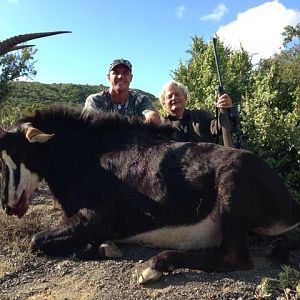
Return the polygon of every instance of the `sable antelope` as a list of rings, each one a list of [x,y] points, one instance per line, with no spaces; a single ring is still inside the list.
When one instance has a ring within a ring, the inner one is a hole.
[[[291,197],[283,182],[263,160],[249,151],[205,143],[173,142],[168,139],[171,128],[144,124],[138,120],[115,114],[84,115],[79,112],[64,108],[51,108],[36,111],[34,115],[21,118],[10,131],[0,130],[0,149],[2,165],[2,205],[7,214],[22,217],[28,209],[30,195],[42,179],[46,180],[54,196],[59,202],[67,217],[65,221],[54,228],[37,233],[32,240],[31,247],[33,251],[41,251],[48,255],[67,256],[74,254],[80,258],[99,258],[120,256],[120,251],[107,245],[106,241],[121,243],[133,243],[166,249],[149,260],[138,278],[139,283],[156,280],[164,273],[179,268],[190,268],[211,271],[247,270],[253,267],[247,243],[247,238],[249,231],[261,235],[278,235],[294,228],[300,224],[300,207]]]

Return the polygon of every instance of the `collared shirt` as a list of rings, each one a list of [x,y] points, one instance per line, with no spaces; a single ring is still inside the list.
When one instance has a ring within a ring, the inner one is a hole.
[[[90,95],[87,97],[83,111],[85,113],[99,111],[109,111],[113,112],[113,111],[131,116],[139,116],[144,119],[145,114],[150,111],[156,111],[150,100],[146,95],[140,94],[134,91],[130,90],[127,101],[125,103],[121,104],[114,103],[111,95],[108,90],[106,90],[100,93]]]
[[[173,116],[169,115],[165,118],[165,122],[171,124],[175,130],[175,132],[172,137],[173,140],[187,142],[185,141],[198,142],[204,142],[217,143],[219,134],[218,126],[217,121],[213,114],[207,111],[203,110],[191,110],[185,109],[185,110],[181,118],[179,119]]]

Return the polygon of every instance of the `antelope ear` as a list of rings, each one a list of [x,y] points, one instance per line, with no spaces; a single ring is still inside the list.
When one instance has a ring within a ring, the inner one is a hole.
[[[55,134],[47,134],[31,126],[31,125],[27,123],[22,125],[22,130],[23,128],[26,137],[30,143],[44,143],[51,139],[54,135]]]

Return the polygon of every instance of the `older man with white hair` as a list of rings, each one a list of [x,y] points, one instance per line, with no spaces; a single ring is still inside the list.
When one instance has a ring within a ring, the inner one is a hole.
[[[167,115],[165,118],[165,122],[171,124],[176,129],[172,138],[179,141],[206,142],[216,143],[221,132],[221,125],[223,121],[220,114],[220,120],[217,120],[213,114],[207,111],[201,109],[199,110],[190,110],[186,108],[188,93],[187,88],[181,83],[174,81],[170,81],[163,86],[160,96],[160,102]],[[219,96],[216,104],[220,111],[232,107],[232,101],[228,94],[224,94]]]

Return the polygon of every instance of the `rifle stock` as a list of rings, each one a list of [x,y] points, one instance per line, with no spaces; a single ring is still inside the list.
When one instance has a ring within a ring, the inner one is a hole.
[[[229,118],[229,114],[227,110],[225,109],[221,109],[220,114],[221,114],[220,118],[221,120],[222,134],[223,142],[224,146],[233,148],[234,146],[231,134],[231,126]],[[219,63],[216,46],[217,40],[216,38],[213,38],[213,41],[214,55],[217,71],[219,83],[218,90],[217,92],[219,96],[225,93],[223,85],[222,80]]]

